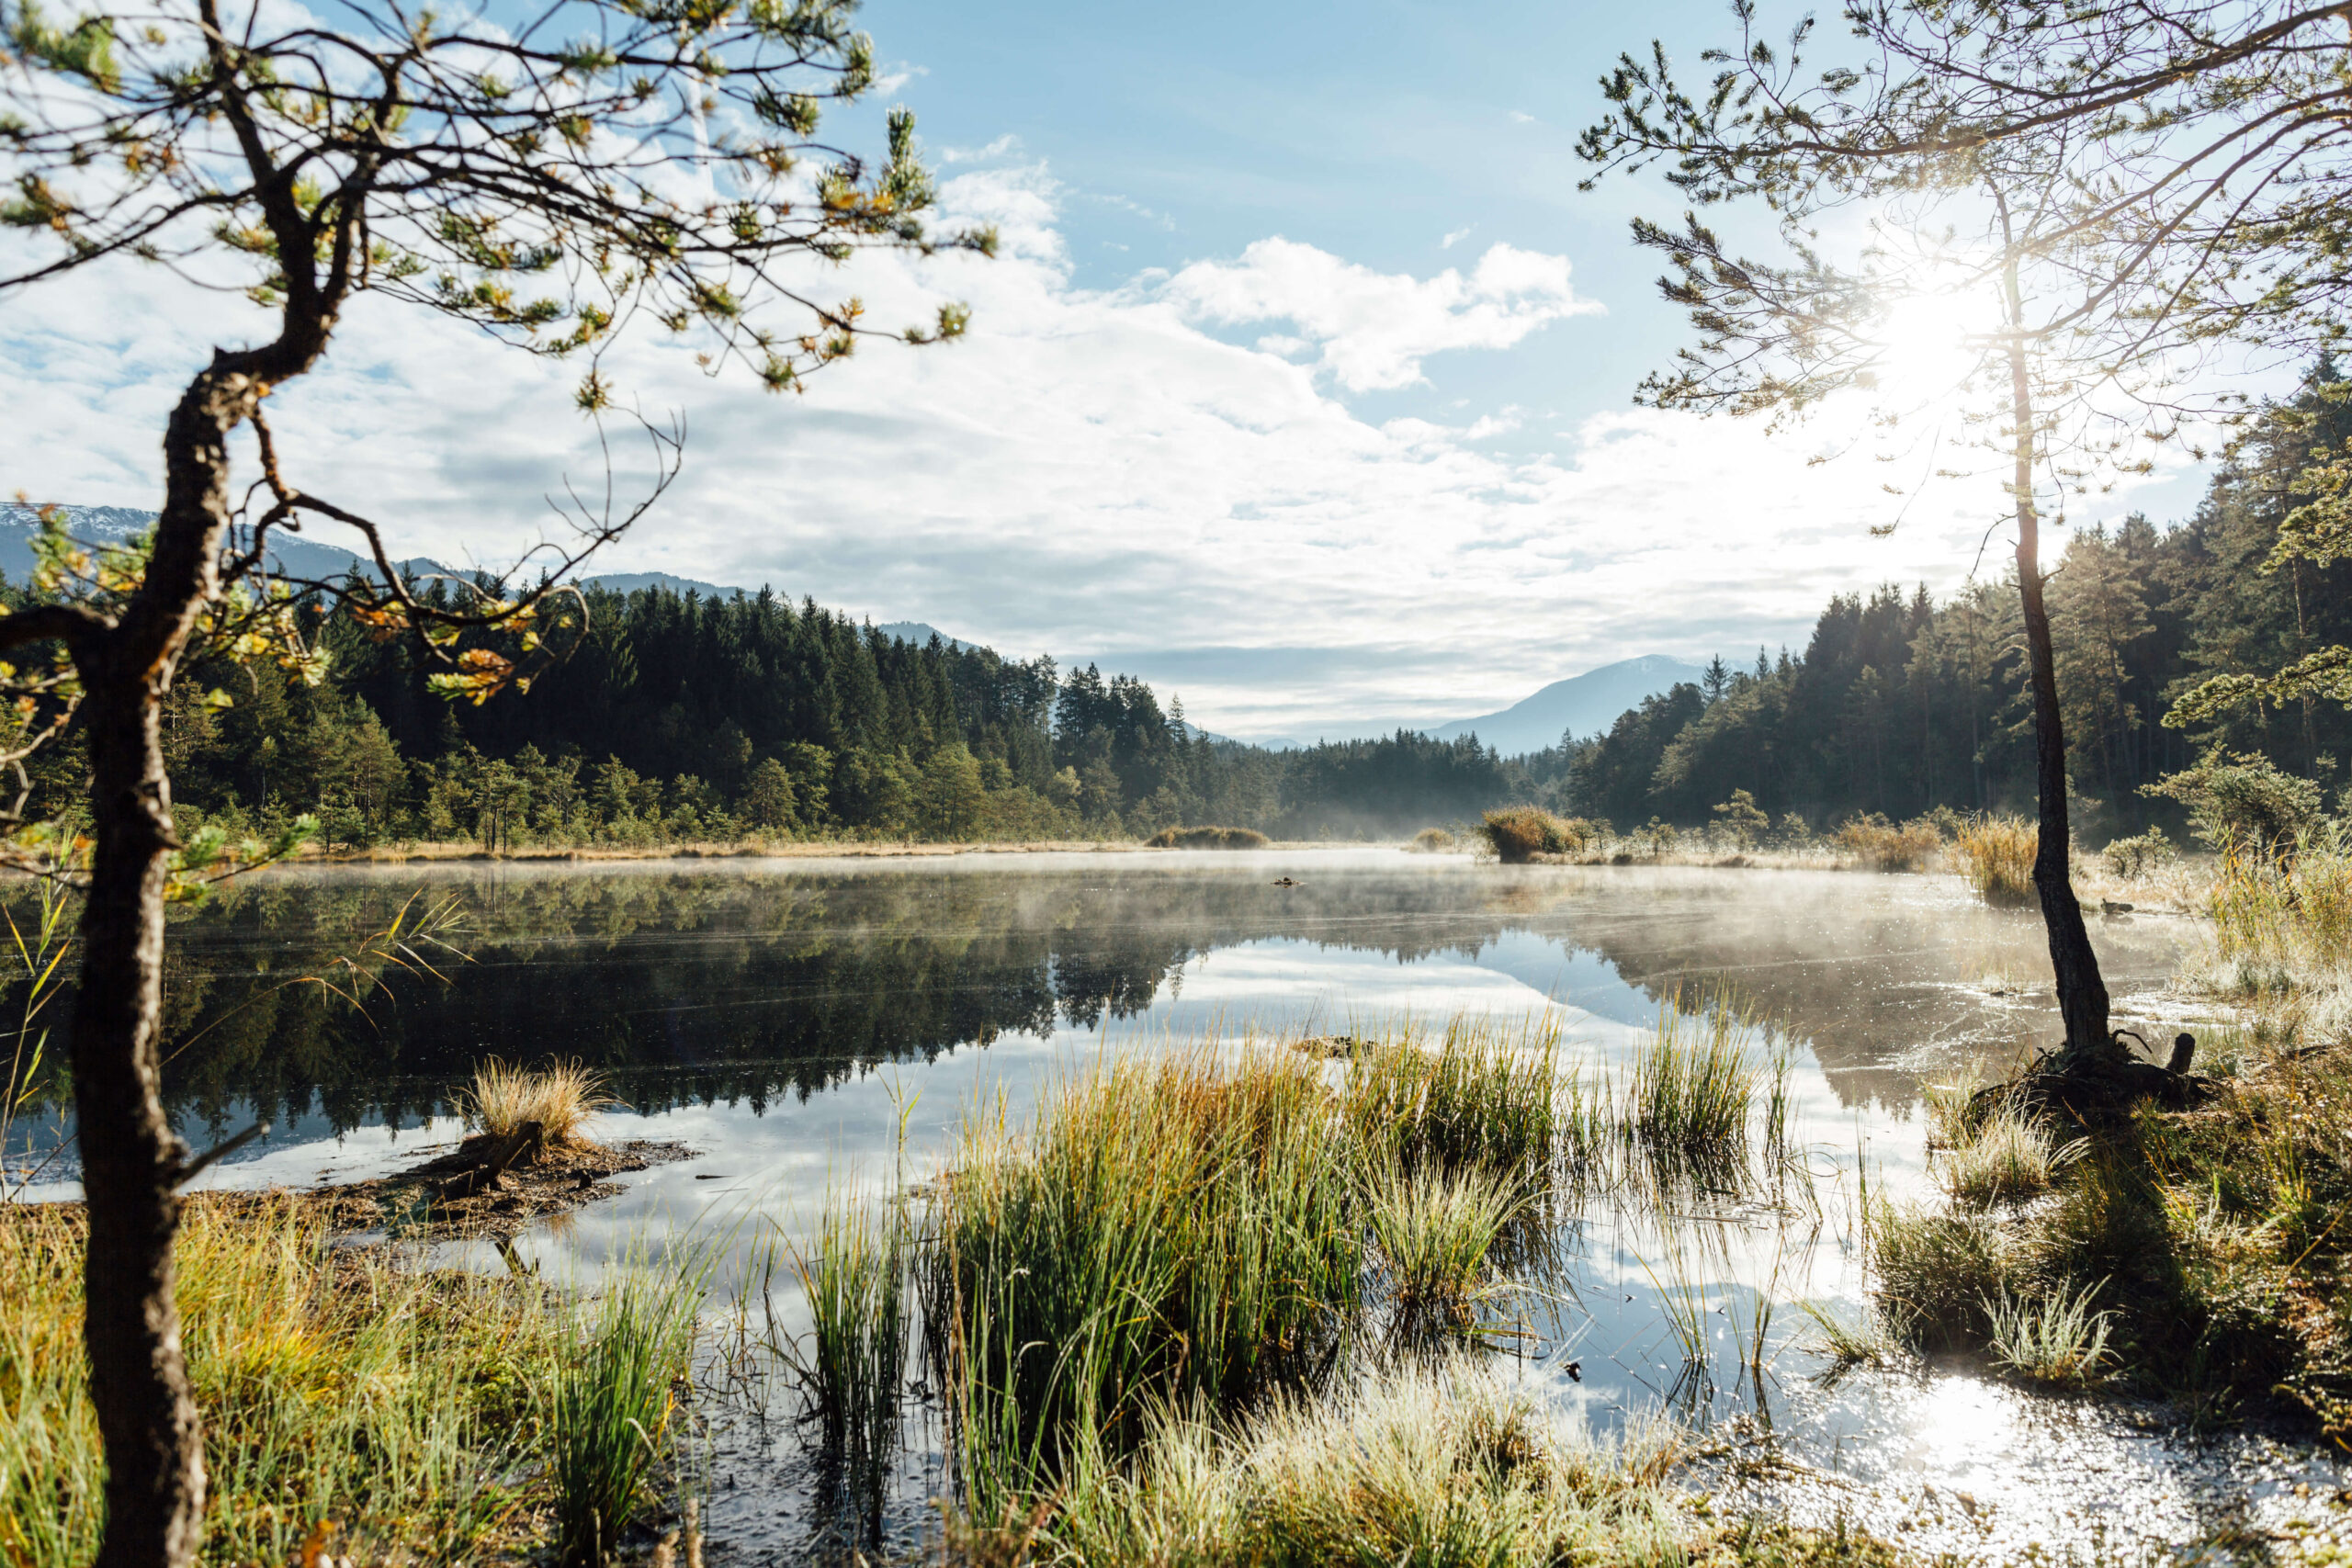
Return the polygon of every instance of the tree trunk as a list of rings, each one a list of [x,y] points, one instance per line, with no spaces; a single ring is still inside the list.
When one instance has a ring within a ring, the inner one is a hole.
[[[2038,557],[2038,518],[2033,497],[2033,470],[2037,445],[2030,380],[2022,336],[2022,304],[2014,264],[2006,278],[2011,335],[2008,351],[2012,382],[2018,570],[2030,664],[2037,760],[2038,844],[2032,876],[2044,920],[2065,1035],[2058,1064],[2064,1071],[2099,1070],[2122,1058],[2123,1051],[2109,1031],[2109,1000],[2072,884],[2064,735],[2055,684],[2053,651]]]
[[[90,760],[93,852],[83,923],[83,968],[74,1022],[74,1076],[88,1234],[85,1269],[85,1331],[93,1401],[105,1449],[107,1521],[96,1568],[183,1568],[196,1561],[206,1488],[200,1426],[182,1352],[173,1250],[187,1152],[171,1130],[162,1103],[160,1044],[165,886],[174,835],[160,726],[163,700],[199,607],[213,596],[229,508],[227,433],[254,410],[263,386],[229,355],[218,355],[175,407],[165,435],[165,496],[144,579],[114,626],[75,647]]]
[[[181,1349],[172,1247],[179,1212],[175,1187],[185,1151],[167,1124],[161,1100],[159,1040],[165,860],[170,845],[168,807],[153,705],[132,671],[90,682],[83,710],[93,776],[94,857],[83,923],[83,974],[74,1024],[74,1077],[89,1231],[85,1270],[85,1327],[93,1400],[107,1457],[106,1526],[98,1568],[162,1568],[194,1561],[205,1488],[199,1426]]]

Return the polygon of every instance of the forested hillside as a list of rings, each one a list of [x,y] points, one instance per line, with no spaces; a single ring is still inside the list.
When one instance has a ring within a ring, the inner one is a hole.
[[[1942,602],[1893,587],[1831,601],[1802,655],[1758,653],[1751,669],[1712,668],[1704,684],[1681,684],[1623,714],[1606,735],[1574,747],[1558,805],[1623,827],[1651,818],[1698,823],[1739,787],[1776,817],[1794,811],[1817,827],[1862,811],[1900,818],[1942,806],[1962,809],[2030,808],[2035,777],[2014,580],[1976,584]],[[2175,698],[2211,674],[2272,671],[2319,648],[2352,643],[2352,562],[2262,571],[2313,453],[2352,435],[2352,419],[2333,368],[2324,365],[2294,402],[2266,412],[2217,473],[2194,516],[2168,530],[2135,515],[2115,529],[2076,532],[2049,588],[2072,778],[2095,830],[2131,831],[2168,809],[2138,791],[2215,745],[2267,754],[2281,770],[2333,785],[2352,756],[2352,716],[2342,705],[2311,700],[2288,709],[2248,709],[2218,725],[2177,730],[2160,723]]]
[[[1473,740],[1441,742],[1408,735],[1282,754],[1201,737],[1145,682],[1089,667],[1061,675],[1049,659],[1023,662],[934,637],[919,645],[771,593],[712,598],[653,588],[625,594],[589,589],[586,640],[522,693],[476,706],[430,694],[405,640],[372,640],[341,616],[322,620],[327,675],[316,687],[204,667],[176,683],[165,717],[166,745],[183,827],[213,820],[243,831],[312,811],[330,843],[362,845],[391,839],[475,840],[488,846],[658,843],[744,836],[1025,839],[1148,835],[1165,826],[1216,821],[1292,836],[1403,832],[1427,822],[1468,817],[1524,787],[1516,773]],[[64,809],[84,772],[78,741],[70,740],[38,758],[39,809]]]

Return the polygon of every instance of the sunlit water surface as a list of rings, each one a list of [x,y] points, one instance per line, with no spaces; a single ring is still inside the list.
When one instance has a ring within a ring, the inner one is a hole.
[[[805,1234],[824,1201],[887,1195],[934,1170],[963,1116],[1001,1102],[1019,1116],[1048,1084],[1114,1052],[1272,1048],[1295,1036],[1471,1014],[1559,1025],[1567,1066],[1620,1070],[1670,997],[1732,996],[1794,1046],[1792,1133],[1807,1173],[1777,1195],[1651,1208],[1596,1201],[1561,1237],[1567,1267],[1507,1365],[1567,1424],[1600,1431],[1666,1410],[1702,1435],[1712,1485],[1824,1522],[1842,1513],[1923,1549],[2006,1559],[2037,1546],[2092,1558],[2232,1551],[2331,1537],[2343,1480],[2328,1455],[2249,1435],[2192,1440],[2165,1411],[2039,1398],[1956,1367],[1853,1374],[1826,1384],[1803,1300],[1846,1317],[1860,1314],[1859,1171],[1883,1191],[1925,1188],[1918,1086],[1973,1064],[1996,1071],[2056,1036],[2040,929],[2031,914],[1984,908],[1952,878],[1683,868],[1510,868],[1384,851],[349,868],[259,877],[175,925],[170,987],[173,1111],[193,1142],[269,1118],[275,1130],[211,1178],[241,1188],[380,1175],[432,1156],[459,1134],[454,1096],[480,1058],[582,1057],[623,1097],[599,1135],[681,1141],[698,1156],[628,1177],[626,1195],[526,1233],[515,1252],[548,1276],[582,1279],[646,1245],[719,1247],[718,1300],[767,1281],[768,1304],[787,1332],[801,1320],[790,1284],[754,1261]],[[707,1438],[714,1556],[751,1562],[802,1556],[820,1535],[791,1392],[754,1377],[714,1411]],[[271,987],[345,951],[421,890],[424,904],[458,898],[469,929],[443,984],[399,974],[360,1017],[312,986]],[[2120,1018],[2162,1041],[2188,1013],[2163,987],[2192,931],[2178,918],[2098,919],[2092,931]],[[923,1540],[941,1480],[935,1416],[917,1404],[888,1533],[902,1549]],[[32,1122],[7,1154],[19,1170],[51,1156],[36,1191],[71,1192],[69,1122]],[[1711,1336],[1709,1359],[1693,1364],[1668,1322],[1668,1297],[1696,1303]],[[455,1248],[437,1260],[508,1267],[487,1248]],[[1749,1371],[1759,1303],[1770,1303],[1759,1377]]]

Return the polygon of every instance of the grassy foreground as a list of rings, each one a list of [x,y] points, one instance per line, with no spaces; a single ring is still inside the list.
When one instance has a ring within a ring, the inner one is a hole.
[[[1659,1042],[1620,1083],[1586,1083],[1558,1072],[1556,1035],[1458,1023],[1435,1038],[1340,1039],[1231,1060],[1203,1049],[1106,1062],[1059,1085],[1024,1129],[999,1105],[973,1117],[929,1199],[865,1221],[837,1211],[798,1263],[815,1309],[811,1345],[797,1353],[815,1429],[826,1435],[845,1518],[878,1520],[899,1392],[916,1357],[946,1416],[951,1555],[980,1563],[1482,1564],[1892,1562],[1891,1550],[1860,1534],[1711,1519],[1679,1483],[1680,1438],[1664,1424],[1605,1442],[1565,1438],[1534,1402],[1491,1374],[1486,1353],[1515,1339],[1526,1294],[1547,1281],[1553,1228],[1573,1201],[1596,1188],[1770,1180],[1786,1106],[1736,1015],[1668,1013]]]
[[[1884,1342],[1976,1353],[2028,1382],[2175,1396],[2208,1420],[2284,1415],[2337,1441],[2352,1439],[2352,840],[2331,825],[2288,843],[2223,853],[2209,897],[2213,942],[2188,964],[2181,981],[2189,991],[2242,1007],[2244,1026],[2207,1033],[2194,1066],[2212,1079],[2204,1103],[2180,1111],[2143,1104],[2125,1120],[2081,1127],[2057,1113],[2033,1117],[1973,1100],[1966,1082],[1930,1091],[1931,1145],[1945,1200],[1910,1206],[1880,1201],[1870,1222],[1877,1322],[1845,1348],[1856,1359],[1874,1356]]]

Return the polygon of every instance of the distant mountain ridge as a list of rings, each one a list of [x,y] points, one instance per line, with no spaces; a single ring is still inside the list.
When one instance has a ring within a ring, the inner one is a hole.
[[[1429,732],[1441,740],[1475,733],[1481,741],[1506,756],[1525,754],[1559,744],[1564,734],[1589,736],[1607,731],[1621,714],[1679,682],[1697,682],[1704,672],[1701,666],[1668,656],[1653,654],[1624,660],[1546,685],[1521,701],[1498,712],[1443,725]]]

